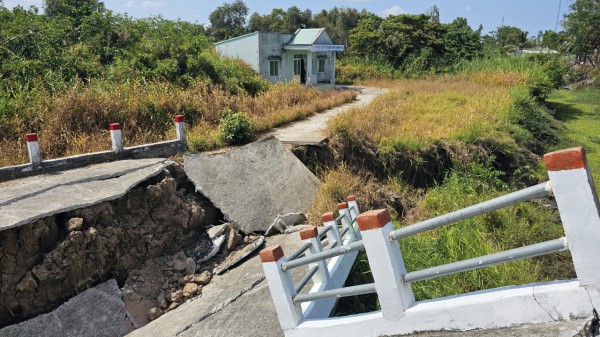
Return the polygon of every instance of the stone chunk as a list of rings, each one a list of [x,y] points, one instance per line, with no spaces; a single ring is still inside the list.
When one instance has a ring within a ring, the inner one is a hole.
[[[163,313],[163,312],[160,308],[156,307],[150,309],[148,314],[150,322],[156,319],[162,315]]]
[[[68,221],[67,228],[67,232],[69,233],[73,231],[77,231],[81,230],[82,224],[83,226],[84,219],[80,218],[72,218]]]
[[[196,265],[195,261],[191,258],[187,258],[186,261],[185,275],[190,275],[195,273]]]
[[[183,278],[184,283],[195,283],[199,285],[206,285],[210,282],[212,278],[212,274],[208,271],[206,271],[200,274],[188,275]]]
[[[188,283],[184,286],[183,291],[183,295],[185,299],[189,298],[197,294],[200,289],[201,289],[197,284],[193,283]]]
[[[235,223],[246,234],[257,232],[263,233],[268,231],[270,226],[280,214],[307,212],[317,194],[319,181],[298,159],[275,138],[268,138],[224,153],[212,155],[189,155],[185,157],[185,170],[188,177],[194,184],[197,190],[213,202],[215,206],[221,210],[226,220]]]

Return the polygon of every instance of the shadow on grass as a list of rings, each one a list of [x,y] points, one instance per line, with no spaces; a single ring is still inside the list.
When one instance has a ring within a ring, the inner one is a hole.
[[[561,102],[547,102],[546,105],[548,108],[554,112],[554,116],[557,120],[565,122],[578,119],[586,115],[586,112],[578,108],[576,108],[574,104],[572,104]]]

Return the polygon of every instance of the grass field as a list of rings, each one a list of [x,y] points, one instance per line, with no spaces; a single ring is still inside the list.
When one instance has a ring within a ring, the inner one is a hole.
[[[600,89],[596,88],[587,88],[576,90],[558,90],[553,92],[547,99],[549,108],[555,111],[555,118],[563,122],[566,127],[566,138],[555,148],[557,149],[575,146],[583,146],[586,151],[589,164],[596,185],[596,189],[600,194]]]
[[[382,83],[391,90],[367,107],[354,110],[330,122],[331,137],[366,140],[375,145],[380,158],[412,153],[411,161],[405,169],[418,165],[426,158],[418,156],[439,149],[439,144],[450,144],[452,163],[446,174],[430,188],[418,187],[403,179],[400,171],[387,170],[385,178],[376,178],[368,173],[354,172],[344,166],[322,173],[321,193],[313,208],[313,214],[332,207],[345,194],[356,194],[362,208],[389,207],[390,195],[402,204],[403,212],[395,212],[395,227],[402,227],[478,203],[522,188],[524,184],[532,184],[532,180],[518,180],[524,176],[533,177],[536,164],[530,159],[512,164],[511,172],[502,170],[495,155],[504,156],[503,161],[512,161],[518,157],[534,158],[532,151],[541,153],[557,141],[556,123],[546,109],[531,97],[530,80],[527,74],[500,71],[487,77],[475,73],[443,76],[434,78]],[[561,237],[564,233],[555,211],[536,201],[511,207],[404,239],[399,242],[408,271],[414,271]],[[569,254],[561,253],[539,258],[527,259],[412,284],[416,297],[421,300],[504,286],[570,278],[574,276]],[[339,303],[338,314],[366,310],[365,303],[373,304],[377,300],[349,298]],[[369,282],[368,263],[358,261],[348,285]]]

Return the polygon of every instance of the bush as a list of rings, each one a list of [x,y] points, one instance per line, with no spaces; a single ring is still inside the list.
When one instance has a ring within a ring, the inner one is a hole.
[[[251,142],[254,138],[253,126],[249,118],[240,112],[234,114],[230,109],[226,108],[223,111],[219,126],[219,137],[221,141],[227,145],[242,145]]]

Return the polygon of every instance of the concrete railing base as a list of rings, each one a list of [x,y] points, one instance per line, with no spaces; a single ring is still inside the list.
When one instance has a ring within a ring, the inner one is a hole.
[[[126,159],[157,158],[167,158],[186,150],[187,146],[179,140],[168,141],[131,147],[125,148],[121,152],[107,151],[85,154],[61,158],[42,161],[40,165],[35,166],[31,164],[20,165],[4,167],[0,167],[0,182],[36,175],[83,167],[88,165]]]
[[[502,328],[522,324],[555,322],[580,318],[586,318],[592,316],[593,302],[600,301],[600,293],[595,289],[580,286],[579,280],[571,280],[503,288],[425,301],[417,302],[405,311],[404,316],[397,320],[385,319],[381,311],[344,317],[314,320],[306,320],[293,329],[285,331],[285,337],[352,336],[385,336],[430,331],[450,330],[459,331]]]

